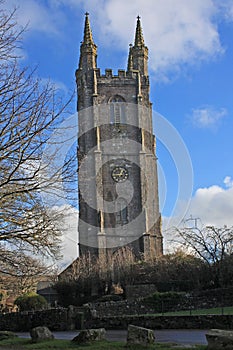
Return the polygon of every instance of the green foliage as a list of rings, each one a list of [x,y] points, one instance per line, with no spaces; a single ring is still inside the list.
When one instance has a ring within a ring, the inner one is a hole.
[[[166,310],[170,310],[172,309],[182,302],[183,297],[184,299],[185,294],[181,292],[174,292],[170,291],[172,292],[163,292],[165,293],[156,292],[149,296],[145,298],[144,299],[144,303],[149,304],[154,307],[154,311],[157,312],[162,312]]]
[[[219,268],[220,269],[219,274],[219,278],[220,286],[223,287],[227,287],[232,285],[233,283],[233,254],[225,254],[222,260],[221,265]]]
[[[40,309],[46,308],[47,303],[46,299],[42,296],[36,293],[32,292],[30,292],[18,297],[15,301],[14,303],[19,307],[20,311],[41,310]]]
[[[64,281],[60,281],[62,282],[58,282],[53,286],[56,291],[57,291],[58,295],[58,301],[59,305],[66,307],[70,305],[77,305],[77,301],[78,289],[77,283],[75,283],[75,281],[68,282]]]
[[[154,302],[159,301],[176,300],[181,299],[184,295],[185,294],[181,292],[177,292],[169,291],[171,292],[166,292],[162,293],[158,292],[153,293],[148,299],[151,298]]]
[[[16,337],[18,336],[13,333],[14,332],[8,331],[0,331],[0,341],[7,339],[11,339]]]
[[[146,301],[153,304],[156,308],[155,312],[173,311],[175,306],[181,304],[181,298],[179,293],[195,293],[209,289],[213,290],[216,285],[220,283],[221,287],[228,287],[232,285],[233,277],[233,255],[225,255],[220,266],[212,265],[211,266],[199,258],[186,253],[182,251],[177,251],[176,253],[164,255],[153,261],[133,261],[129,252],[124,252],[118,255],[119,261],[115,264],[107,264],[103,267],[100,261],[93,261],[89,258],[77,260],[77,266],[73,266],[70,274],[66,280],[58,282],[55,286],[59,296],[59,303],[61,306],[78,305],[96,300],[101,301],[117,301],[119,296],[110,296],[112,284],[118,284],[125,291],[125,285],[154,284],[160,293],[153,299],[150,298]],[[219,279],[215,284],[213,277],[217,268],[222,270],[218,273]],[[124,259],[134,262],[128,264],[128,270],[122,267]],[[165,294],[174,290],[177,294]],[[183,302],[189,303],[184,296]],[[96,297],[92,295],[93,289]]]
[[[58,303],[60,306],[67,307],[71,305],[79,306],[85,303],[93,301],[93,296],[90,294],[92,293],[91,280],[87,279],[85,284],[80,285],[77,281],[61,281],[56,283],[53,287],[57,292],[58,294]]]
[[[159,258],[153,265],[154,266],[149,266],[149,274],[151,283],[155,283],[159,291],[164,292],[172,290],[179,291],[191,291],[201,289],[204,284],[207,278],[206,269],[205,263],[200,259],[191,255],[187,254],[182,251],[177,251],[176,253],[164,255]]]
[[[198,315],[198,316],[205,315],[233,315],[233,307],[220,307],[216,308],[202,309],[191,310],[193,309],[170,312],[166,312],[162,314],[165,316],[188,316],[193,315],[191,316]]]
[[[111,294],[109,295],[105,295],[97,299],[99,300],[96,301],[100,302],[104,302],[115,301],[120,301],[122,300],[122,296],[118,295]]]

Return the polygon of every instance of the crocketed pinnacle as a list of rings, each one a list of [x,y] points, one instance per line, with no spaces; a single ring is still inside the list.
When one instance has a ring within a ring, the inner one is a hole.
[[[132,44],[130,44],[129,52],[128,61],[128,65],[127,70],[130,71],[133,69],[133,65],[132,50]]]
[[[137,24],[135,36],[135,40],[134,45],[137,46],[144,46],[144,40],[142,30],[140,18],[140,16],[138,16],[137,19]]]
[[[84,72],[91,70],[91,69],[96,68],[97,48],[93,40],[91,28],[89,18],[89,14],[87,13],[85,14],[84,35],[82,43],[81,41],[80,51],[79,66],[79,70],[86,71]]]
[[[84,29],[84,35],[83,44],[94,44],[93,37],[92,38],[92,34],[89,18],[89,14],[90,13],[86,12],[85,24]]]

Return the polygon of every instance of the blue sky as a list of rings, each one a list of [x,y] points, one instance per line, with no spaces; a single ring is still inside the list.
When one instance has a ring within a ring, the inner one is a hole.
[[[193,186],[190,206],[185,216],[201,217],[202,223],[219,225],[233,225],[233,163],[232,159],[233,139],[233,0],[130,0],[126,1],[120,0],[8,0],[2,6],[10,10],[16,4],[19,24],[28,26],[22,45],[22,65],[37,67],[38,75],[44,79],[51,79],[62,92],[66,96],[75,89],[75,79],[74,74],[78,63],[80,42],[83,37],[84,13],[89,11],[94,40],[98,47],[98,65],[104,73],[104,68],[113,68],[116,74],[118,69],[126,68],[129,43],[133,43],[137,16],[141,16],[144,38],[149,50],[149,58],[152,108],[167,119],[177,131],[187,147],[193,167]],[[172,211],[178,203],[176,210],[184,213],[188,202],[188,198],[179,198],[177,188],[179,180],[179,166],[173,158],[173,153],[166,149],[166,144],[158,140],[157,153],[166,184],[166,197],[162,212],[165,222],[177,214]],[[71,107],[75,113],[75,101]],[[174,149],[176,144],[174,139]]]

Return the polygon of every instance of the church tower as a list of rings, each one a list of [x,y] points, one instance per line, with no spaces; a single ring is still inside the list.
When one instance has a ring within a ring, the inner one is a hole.
[[[152,127],[152,105],[149,98],[148,49],[144,42],[140,18],[138,16],[137,21],[134,45],[130,45],[127,70],[118,69],[118,74],[114,75],[111,69],[106,69],[103,75],[97,67],[97,48],[93,39],[88,13],[86,13],[83,40],[81,44],[79,64],[76,74],[78,97],[78,125],[79,129],[78,142],[78,174],[79,196],[79,239],[80,255],[90,252],[95,255],[106,254],[108,250],[115,252],[119,247],[130,246],[138,257],[149,259],[159,256],[163,253],[161,227],[161,216],[159,210],[156,147],[155,138]]]

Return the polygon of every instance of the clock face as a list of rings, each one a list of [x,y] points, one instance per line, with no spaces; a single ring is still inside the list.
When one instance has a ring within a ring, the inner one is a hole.
[[[119,166],[115,167],[112,171],[112,177],[115,182],[122,182],[128,179],[129,173],[128,175],[128,171],[125,167],[121,166]]]

